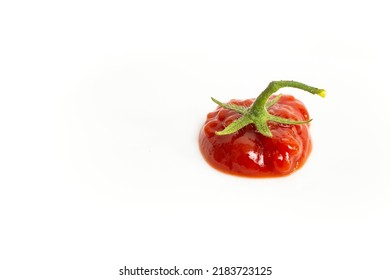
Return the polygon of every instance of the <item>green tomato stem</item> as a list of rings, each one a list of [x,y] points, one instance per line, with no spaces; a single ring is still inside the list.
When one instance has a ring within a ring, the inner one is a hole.
[[[272,137],[272,134],[266,122],[271,121],[279,123],[294,125],[299,124],[303,124],[311,121],[311,119],[303,121],[298,121],[287,119],[269,114],[268,109],[279,101],[282,95],[280,94],[271,100],[268,100],[273,93],[277,92],[280,88],[289,87],[300,89],[319,96],[324,97],[326,96],[326,90],[315,88],[299,82],[293,81],[272,81],[262,93],[257,97],[252,106],[248,108],[246,107],[227,103],[223,103],[213,98],[211,99],[221,107],[240,113],[242,117],[233,122],[224,129],[224,130],[216,132],[217,135],[224,135],[231,134],[235,132],[249,124],[253,123],[260,133],[268,137]]]

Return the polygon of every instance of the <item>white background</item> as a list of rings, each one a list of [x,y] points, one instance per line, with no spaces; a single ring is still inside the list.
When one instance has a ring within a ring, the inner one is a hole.
[[[389,55],[388,28],[390,21],[383,1],[63,1],[15,1],[1,0],[0,8],[0,279],[234,279],[220,276],[186,277],[119,277],[119,269],[125,266],[199,268],[211,270],[213,266],[273,266],[273,275],[263,279],[390,279],[389,181],[388,110],[389,99],[388,75]],[[278,179],[243,179],[219,173],[205,163],[198,150],[197,137],[207,113],[215,108],[209,96],[224,100],[254,97],[272,80],[292,79],[328,90],[328,97],[324,99],[296,90],[282,90],[304,101],[313,117],[312,128],[314,148],[309,160],[303,168],[289,177]]]

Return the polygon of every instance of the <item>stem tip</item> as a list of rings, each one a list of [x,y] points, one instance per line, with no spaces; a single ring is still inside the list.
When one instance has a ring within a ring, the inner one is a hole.
[[[321,91],[317,94],[320,96],[324,98],[326,97],[326,91],[322,89],[323,90],[319,90]]]

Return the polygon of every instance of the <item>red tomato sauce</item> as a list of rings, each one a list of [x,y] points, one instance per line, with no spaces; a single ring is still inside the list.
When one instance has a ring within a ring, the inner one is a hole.
[[[289,125],[277,123],[269,121],[268,125],[272,133],[273,137],[267,137],[259,133],[253,124],[248,125],[232,134],[220,136],[215,134],[216,131],[221,131],[232,122],[242,116],[238,113],[218,106],[216,110],[207,115],[207,119],[200,132],[199,139],[199,144],[201,152],[206,161],[213,167],[223,172],[230,174],[248,177],[276,177],[288,175],[303,165],[311,152],[312,146],[311,138],[309,132],[309,123],[297,125]],[[308,111],[302,102],[289,95],[283,95],[279,101],[267,110],[270,114],[298,121],[303,121],[309,119]],[[254,98],[245,100],[231,100],[230,103],[249,107],[254,102]]]

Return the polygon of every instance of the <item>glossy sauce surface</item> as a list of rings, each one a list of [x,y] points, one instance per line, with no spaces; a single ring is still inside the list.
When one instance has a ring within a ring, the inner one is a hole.
[[[267,122],[273,136],[272,138],[264,136],[258,132],[253,124],[247,126],[232,134],[219,136],[214,133],[222,130],[229,124],[241,116],[240,114],[230,110],[222,108],[218,106],[216,110],[207,115],[207,119],[200,132],[199,139],[199,144],[201,152],[208,163],[215,168],[223,172],[231,174],[249,177],[271,177],[284,176],[289,174],[303,165],[310,154],[312,145],[309,130],[309,123],[298,125],[288,125],[271,122]],[[309,119],[309,114],[303,103],[289,95],[283,95],[279,101],[268,110],[270,114],[294,120],[302,121]],[[245,100],[231,100],[230,103],[248,107],[254,102],[254,98]]]

